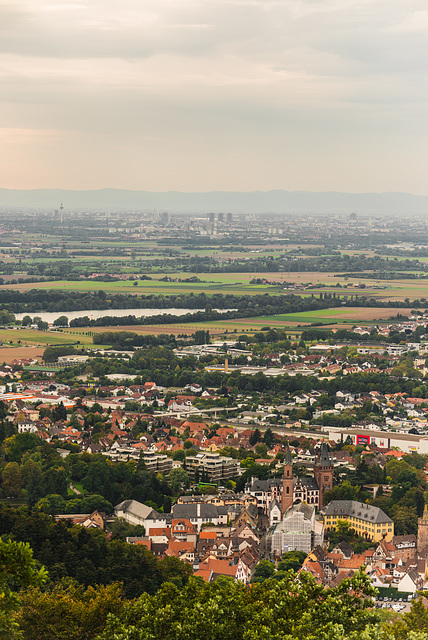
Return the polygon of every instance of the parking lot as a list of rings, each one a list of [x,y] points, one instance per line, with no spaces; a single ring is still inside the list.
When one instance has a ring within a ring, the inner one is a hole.
[[[375,608],[390,609],[398,613],[404,613],[409,611],[411,606],[412,601],[400,598],[388,598],[378,597],[375,602]]]

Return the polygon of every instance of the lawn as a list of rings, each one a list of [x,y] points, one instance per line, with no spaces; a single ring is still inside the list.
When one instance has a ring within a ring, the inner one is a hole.
[[[84,489],[82,484],[78,482],[72,482],[73,487],[83,495],[87,493],[88,492]],[[67,492],[68,496],[77,498],[80,496],[77,493],[68,487]]]

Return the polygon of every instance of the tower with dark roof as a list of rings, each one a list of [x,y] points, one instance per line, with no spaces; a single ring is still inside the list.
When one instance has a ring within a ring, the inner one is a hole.
[[[323,441],[315,464],[313,469],[314,473],[314,477],[319,489],[319,507],[321,510],[323,503],[323,497],[325,493],[333,488],[333,466],[330,460],[327,445]]]
[[[428,510],[426,504],[423,513],[422,517],[418,518],[417,546],[418,553],[422,551],[428,546]]]
[[[290,450],[288,446],[287,447],[284,463],[281,503],[281,513],[283,518],[288,509],[293,505],[293,479],[292,462]]]

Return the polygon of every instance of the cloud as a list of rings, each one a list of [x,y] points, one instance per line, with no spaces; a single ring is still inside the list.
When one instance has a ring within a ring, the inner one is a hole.
[[[29,139],[20,134],[16,139],[17,148],[40,152],[37,179],[59,179],[57,156],[67,149],[67,181],[72,173],[75,188],[88,172],[82,156],[98,163],[92,177],[99,187],[105,174],[111,182],[116,168],[116,186],[138,186],[138,163],[155,164],[149,173],[157,189],[163,180],[164,188],[200,188],[223,188],[224,181],[265,188],[293,186],[278,183],[282,165],[297,188],[321,188],[314,167],[322,165],[326,188],[365,183],[377,164],[385,162],[380,189],[425,189],[417,171],[412,179],[405,163],[413,152],[421,163],[426,139],[428,16],[424,1],[418,0],[161,0],[86,0],[17,0],[0,6],[0,114],[2,125],[11,132],[7,143],[13,146],[13,132],[29,130]],[[19,165],[20,150],[7,174],[35,187],[32,176]],[[349,180],[344,178],[343,157],[347,152],[354,157],[349,162]],[[306,171],[301,150],[313,155]],[[246,167],[245,175],[236,175],[239,163]],[[202,178],[201,159],[210,175]],[[290,168],[295,157],[299,171]],[[113,156],[103,160],[109,147]]]

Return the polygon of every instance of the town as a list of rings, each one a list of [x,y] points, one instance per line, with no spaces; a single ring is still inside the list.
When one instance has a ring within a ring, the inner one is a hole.
[[[271,328],[231,340],[211,340],[207,332],[168,345],[120,350],[86,346],[67,356],[62,347],[47,347],[38,358],[18,358],[1,367],[2,503],[23,501],[60,521],[122,537],[130,545],[144,547],[160,560],[174,557],[186,563],[193,574],[209,583],[224,575],[244,584],[263,580],[287,568],[310,573],[318,583],[331,588],[363,568],[380,595],[376,606],[401,610],[425,586],[428,560],[428,513],[425,504],[428,468],[428,402],[425,381],[428,344],[423,342],[428,321],[423,310],[400,321],[345,331],[334,330],[304,329],[299,338]]]
[[[396,231],[388,230],[384,219],[367,216],[313,216],[289,221],[279,216],[126,214],[129,225],[118,224],[125,214],[75,213],[63,209],[49,214],[26,210],[17,218],[6,213],[2,220],[0,305],[0,535],[30,545],[36,563],[48,571],[48,592],[27,594],[28,608],[21,608],[19,623],[30,630],[34,627],[27,611],[40,609],[42,601],[58,608],[48,594],[69,598],[67,580],[86,593],[105,598],[96,589],[123,589],[110,606],[121,607],[124,600],[158,594],[172,582],[183,596],[196,583],[215,590],[228,580],[237,589],[269,588],[292,579],[302,597],[306,583],[333,595],[364,583],[364,603],[388,616],[413,616],[427,582],[428,532],[428,307],[424,283],[428,250],[421,221],[395,219]],[[81,596],[74,590],[74,607]]]
[[[428,197],[426,185],[426,108],[427,10],[424,2],[342,2],[329,0],[282,2],[251,0],[136,2],[17,1],[0,3],[0,114],[0,640],[428,640]]]

